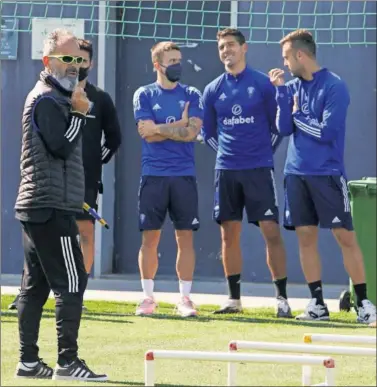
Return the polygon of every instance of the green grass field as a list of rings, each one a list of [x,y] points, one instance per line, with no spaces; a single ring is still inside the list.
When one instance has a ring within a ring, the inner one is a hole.
[[[85,303],[89,311],[83,314],[79,339],[80,355],[95,372],[108,374],[110,381],[105,384],[117,386],[144,386],[144,352],[149,349],[174,349],[226,351],[228,342],[233,339],[262,341],[301,342],[304,333],[322,333],[376,335],[376,330],[355,324],[355,315],[351,313],[333,313],[331,322],[311,323],[292,320],[275,320],[273,309],[260,309],[246,310],[243,314],[237,315],[220,316],[211,314],[215,306],[200,306],[200,317],[188,320],[175,316],[171,305],[160,304],[158,314],[153,317],[145,318],[134,316],[135,304],[87,301]],[[226,386],[226,375],[227,367],[225,363],[188,361],[160,360],[156,362],[156,385],[165,386]],[[18,336],[16,311],[8,311],[7,307],[14,297],[8,296],[1,296],[1,386],[16,386],[89,385],[87,383],[22,380],[13,377],[18,357]],[[237,369],[237,382],[239,386],[301,386],[301,366],[289,365],[238,364]],[[375,358],[347,357],[336,356],[337,366],[337,386],[376,386],[376,365]],[[55,366],[57,349],[54,310],[54,300],[49,300],[45,307],[39,340],[40,356],[51,366]],[[324,372],[323,368],[314,368],[313,384],[323,382]]]

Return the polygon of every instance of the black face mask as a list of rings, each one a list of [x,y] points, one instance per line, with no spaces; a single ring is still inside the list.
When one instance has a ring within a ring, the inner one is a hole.
[[[81,81],[82,81],[87,78],[89,73],[90,69],[89,67],[86,68],[80,67],[79,72],[78,80]]]
[[[170,82],[176,82],[180,80],[182,72],[182,66],[180,63],[176,63],[166,67],[165,66],[161,66],[166,68],[165,74],[167,78]]]

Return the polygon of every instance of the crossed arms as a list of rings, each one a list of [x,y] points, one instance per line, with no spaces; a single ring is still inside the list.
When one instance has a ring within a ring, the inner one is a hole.
[[[195,140],[202,126],[202,120],[197,117],[192,117],[188,118],[188,110],[189,102],[187,102],[184,109],[181,119],[172,123],[160,124],[157,125],[153,120],[142,120],[138,121],[138,131],[141,137],[148,142],[160,142],[168,139],[183,142],[190,142]]]

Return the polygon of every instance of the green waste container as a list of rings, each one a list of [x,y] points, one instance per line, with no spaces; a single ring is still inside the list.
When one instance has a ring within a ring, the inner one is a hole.
[[[376,241],[376,202],[377,178],[365,177],[360,180],[350,181],[348,184],[351,196],[351,209],[354,227],[363,256],[366,275],[368,297],[376,306],[376,262],[377,258]],[[349,311],[353,306],[356,310],[356,298],[351,279],[350,280],[350,289],[342,292],[340,299],[340,310],[345,310]]]

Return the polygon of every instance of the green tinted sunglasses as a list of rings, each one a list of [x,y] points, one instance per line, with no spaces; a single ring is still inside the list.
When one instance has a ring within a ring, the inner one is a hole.
[[[78,57],[67,55],[50,55],[49,58],[55,58],[65,64],[73,64],[71,63],[81,64],[84,62],[84,58],[82,57]]]

